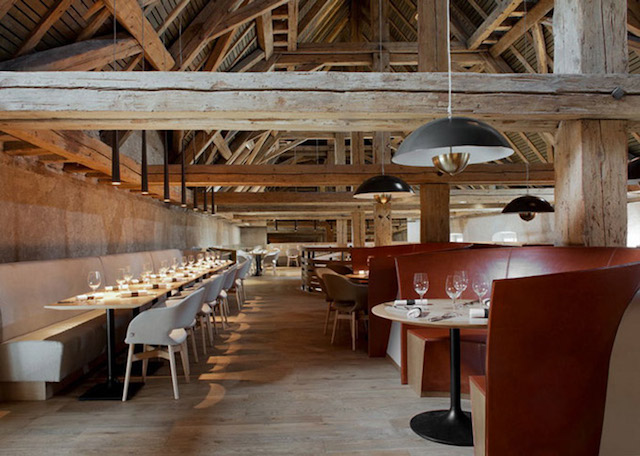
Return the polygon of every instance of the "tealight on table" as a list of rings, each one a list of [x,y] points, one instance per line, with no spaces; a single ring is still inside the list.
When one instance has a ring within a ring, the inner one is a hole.
[[[429,411],[418,414],[411,419],[410,426],[415,433],[426,439],[440,443],[461,446],[473,446],[471,414],[462,410],[461,403],[460,372],[460,329],[486,329],[488,325],[488,319],[472,319],[468,317],[468,309],[481,307],[477,305],[463,307],[465,315],[436,321],[428,321],[431,317],[444,314],[453,311],[452,301],[448,299],[429,299],[429,314],[424,318],[408,318],[405,311],[393,309],[393,302],[380,304],[372,308],[373,314],[379,317],[406,324],[418,326],[449,329],[450,335],[450,408],[447,410]]]
[[[176,290],[180,290],[188,285],[225,268],[228,264],[214,267],[197,271],[190,275],[171,282],[165,282],[162,288],[147,288],[143,285],[131,285],[128,291],[134,292],[147,291],[139,296],[133,297],[123,297],[119,295],[127,290],[101,292],[102,299],[94,299],[78,300],[76,296],[44,307],[48,309],[63,310],[104,310],[106,314],[107,360],[107,378],[106,382],[98,384],[91,388],[78,399],[83,400],[122,400],[123,386],[115,374],[115,353],[116,349],[115,332],[115,310],[120,309],[137,311],[142,307],[156,302],[162,297]],[[144,383],[130,383],[128,397],[133,397]]]

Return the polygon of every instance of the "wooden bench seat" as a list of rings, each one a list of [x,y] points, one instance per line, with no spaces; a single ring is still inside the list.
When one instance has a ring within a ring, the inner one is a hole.
[[[418,396],[448,395],[450,387],[450,346],[449,331],[444,329],[426,328],[416,328],[407,330],[407,373],[408,383]],[[461,390],[464,395],[470,392],[468,379],[469,375],[479,375],[484,374],[485,367],[484,362],[486,351],[486,330],[463,330],[461,334]]]

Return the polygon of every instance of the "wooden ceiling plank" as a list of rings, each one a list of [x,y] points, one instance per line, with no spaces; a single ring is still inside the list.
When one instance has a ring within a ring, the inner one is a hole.
[[[16,2],[18,0],[3,0],[0,4],[0,19],[2,19],[8,12],[13,6]]]
[[[40,41],[53,25],[56,21],[57,22],[70,6],[74,0],[57,0],[54,4],[41,19],[34,29],[29,34],[25,40],[21,44],[15,53],[13,58],[29,53],[37,46]]]
[[[467,44],[469,49],[476,49],[495,31],[497,27],[501,25],[520,4],[523,0],[498,0],[494,9],[477,29],[470,37]]]
[[[182,0],[170,13],[164,21],[162,25],[158,28],[157,33],[158,35],[162,35],[180,15],[185,8],[187,7],[191,0]]]
[[[144,15],[144,13],[137,0],[107,0],[103,0],[107,8],[112,14],[116,14],[118,22],[138,41],[145,50],[145,57],[154,68],[161,71],[168,71],[173,68],[175,63],[173,57],[165,47],[159,35]]]

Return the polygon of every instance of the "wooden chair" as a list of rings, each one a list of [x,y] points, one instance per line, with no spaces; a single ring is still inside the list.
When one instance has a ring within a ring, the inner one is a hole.
[[[130,322],[125,341],[129,345],[122,401],[127,401],[132,365],[133,361],[143,361],[142,375],[145,379],[148,358],[160,357],[169,360],[174,394],[174,399],[179,399],[175,358],[175,352],[180,354],[186,381],[189,382],[189,370],[188,353],[186,345],[187,332],[184,328],[189,327],[202,306],[204,295],[204,289],[199,289],[188,296],[174,306],[150,309],[141,313]],[[143,344],[143,351],[139,353],[134,353],[135,344]],[[166,350],[160,347],[167,347]]]
[[[358,322],[361,320],[367,321],[368,286],[364,285],[356,284],[344,277],[336,274],[324,274],[323,279],[329,295],[333,300],[333,304],[335,308],[335,316],[331,342],[333,344],[335,340],[336,331],[339,320],[350,320],[351,326],[352,351],[356,349]]]
[[[326,336],[327,332],[329,323],[332,312],[336,310],[334,306],[333,300],[328,291],[324,282],[323,277],[326,274],[330,274],[337,275],[337,273],[332,270],[328,268],[316,268],[315,272],[317,276],[322,290],[325,295],[325,300],[327,304],[327,309],[323,332]]]
[[[295,262],[295,266],[299,267],[300,266],[299,255],[299,251],[296,249],[288,249],[287,252],[287,267],[288,267],[292,266],[290,265]]]

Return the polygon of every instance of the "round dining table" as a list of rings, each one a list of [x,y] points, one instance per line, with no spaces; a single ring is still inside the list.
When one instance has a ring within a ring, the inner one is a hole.
[[[377,305],[372,310],[373,314],[379,317],[409,325],[436,328],[449,328],[450,336],[450,409],[423,412],[413,417],[410,422],[411,429],[420,436],[426,439],[440,443],[461,446],[473,446],[471,414],[462,410],[461,403],[460,370],[460,329],[486,329],[488,325],[488,318],[469,318],[469,308],[483,308],[480,304],[476,303],[472,305],[465,303],[462,308],[463,316],[452,316],[454,311],[451,299],[428,299],[429,304],[423,307],[425,314],[419,318],[407,318],[407,311],[393,307],[393,301]]]

